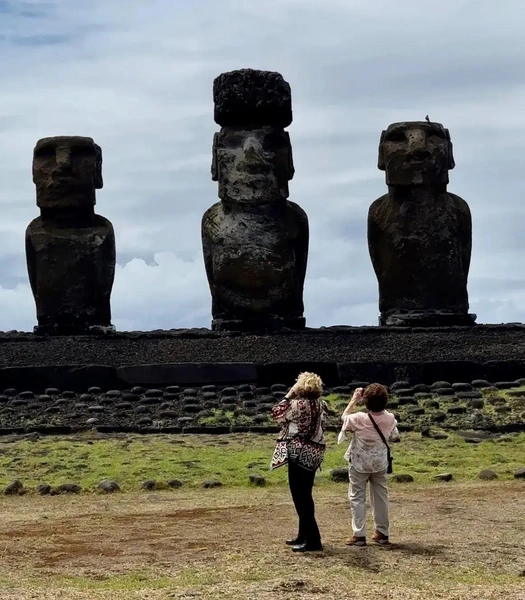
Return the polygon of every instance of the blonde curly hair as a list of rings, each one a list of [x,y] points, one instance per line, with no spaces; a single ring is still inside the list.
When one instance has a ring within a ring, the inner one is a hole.
[[[296,397],[317,398],[321,396],[323,392],[323,383],[321,379],[317,374],[309,372],[303,372],[298,375],[295,383],[288,394]]]

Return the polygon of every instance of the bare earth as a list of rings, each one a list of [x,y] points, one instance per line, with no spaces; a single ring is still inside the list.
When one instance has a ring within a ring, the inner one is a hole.
[[[396,487],[392,492],[392,537],[395,544],[389,549],[375,547],[349,548],[343,542],[349,534],[349,515],[345,485],[327,485],[315,490],[319,520],[326,551],[308,555],[293,555],[282,540],[295,533],[295,516],[286,488],[193,490],[106,496],[0,498],[0,599],[138,599],[190,598],[267,599],[390,599],[525,599],[525,483],[519,482],[478,484],[445,484],[428,487]]]

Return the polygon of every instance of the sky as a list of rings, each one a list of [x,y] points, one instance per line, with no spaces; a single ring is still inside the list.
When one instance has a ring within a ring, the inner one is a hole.
[[[31,331],[36,322],[34,301],[28,284],[24,250],[25,228],[39,214],[31,174],[32,150],[38,138],[57,135],[89,135],[102,147],[104,188],[97,192],[97,212],[113,222],[117,241],[117,268],[112,297],[113,324],[121,331],[211,326],[211,301],[202,258],[199,223],[205,210],[217,201],[217,187],[210,175],[212,137],[218,127],[213,120],[212,82],[219,73],[243,67],[279,71],[291,85],[294,119],[290,128],[296,174],[290,185],[290,198],[306,209],[310,224],[310,250],[304,297],[307,326],[377,325],[378,291],[366,243],[366,219],[369,205],[386,191],[384,173],[377,170],[377,150],[380,133],[391,122],[431,118],[451,130],[456,166],[451,172],[449,190],[467,200],[473,216],[473,245],[469,284],[470,308],[482,323],[525,322],[525,57],[523,0],[277,0],[10,0],[0,0],[0,241],[0,330]]]

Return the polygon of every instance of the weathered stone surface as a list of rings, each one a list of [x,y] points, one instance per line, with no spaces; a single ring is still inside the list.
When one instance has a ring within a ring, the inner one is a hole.
[[[452,480],[453,479],[453,475],[450,473],[442,473],[444,474],[440,474],[433,477],[433,480],[437,481],[441,481],[448,482]]]
[[[391,480],[394,482],[401,483],[410,483],[414,482],[414,479],[412,475],[408,474],[397,474],[392,476]]]
[[[25,489],[23,483],[19,480],[15,480],[9,483],[8,483],[4,491],[5,495],[20,495],[24,493]]]
[[[518,469],[514,472],[514,478],[519,479],[525,479],[525,466]]]
[[[249,124],[258,125],[272,125],[284,128],[288,127],[292,121],[292,111],[291,90],[289,85],[279,73],[249,69],[242,69],[223,73],[215,79],[213,85],[214,117],[216,123],[223,127]]]
[[[258,487],[264,487],[266,484],[266,480],[263,476],[256,474],[251,474],[250,473],[249,478],[250,483]]]
[[[380,325],[409,326],[472,325],[476,316],[468,314],[467,282],[471,253],[471,215],[467,203],[458,196],[447,192],[448,171],[455,166],[449,132],[441,124],[422,122],[393,123],[381,134],[378,167],[386,172],[386,182],[390,191],[371,205],[368,217],[368,240],[370,255],[379,285]]]
[[[220,487],[223,485],[219,480],[213,479],[209,479],[203,482],[203,487],[207,489],[213,488]]]
[[[33,174],[41,216],[32,221],[26,231],[26,256],[30,283],[35,300],[38,325],[34,331],[43,334],[66,335],[104,332],[113,330],[111,323],[110,299],[115,269],[115,237],[111,222],[94,213],[95,190],[102,188],[102,150],[89,138],[74,135],[40,139],[34,149]]]
[[[278,73],[246,69],[222,74],[214,82],[215,117],[222,128],[215,136],[213,146],[212,179],[218,182],[220,201],[205,212],[202,222],[202,241],[205,265],[212,298],[212,328],[218,330],[274,330],[284,328],[299,329],[305,327],[303,297],[303,288],[306,271],[309,235],[307,214],[296,204],[287,200],[289,193],[288,182],[294,175],[291,145],[288,133],[283,130],[291,121],[291,95],[289,86]]]
[[[483,480],[490,481],[494,480],[498,478],[498,474],[494,471],[490,469],[484,469],[478,474],[478,478]]]
[[[58,494],[78,494],[80,493],[82,488],[79,485],[71,483],[65,483],[56,487],[53,491]]]
[[[117,482],[110,480],[103,480],[98,484],[97,489],[100,491],[104,493],[113,493],[118,492],[120,491],[120,487]]]

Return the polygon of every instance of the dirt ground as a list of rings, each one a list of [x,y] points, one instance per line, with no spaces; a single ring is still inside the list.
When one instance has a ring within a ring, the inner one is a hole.
[[[282,541],[295,533],[296,520],[286,488],[193,490],[106,496],[0,498],[0,600],[53,599],[79,599],[146,600],[197,598],[238,600],[340,599],[347,598],[405,600],[429,598],[466,599],[525,599],[525,483],[519,482],[479,484],[443,484],[427,487],[397,487],[391,492],[392,548],[349,548],[343,542],[349,534],[349,515],[345,484],[325,486],[315,490],[319,522],[325,547],[322,553],[295,556]]]

